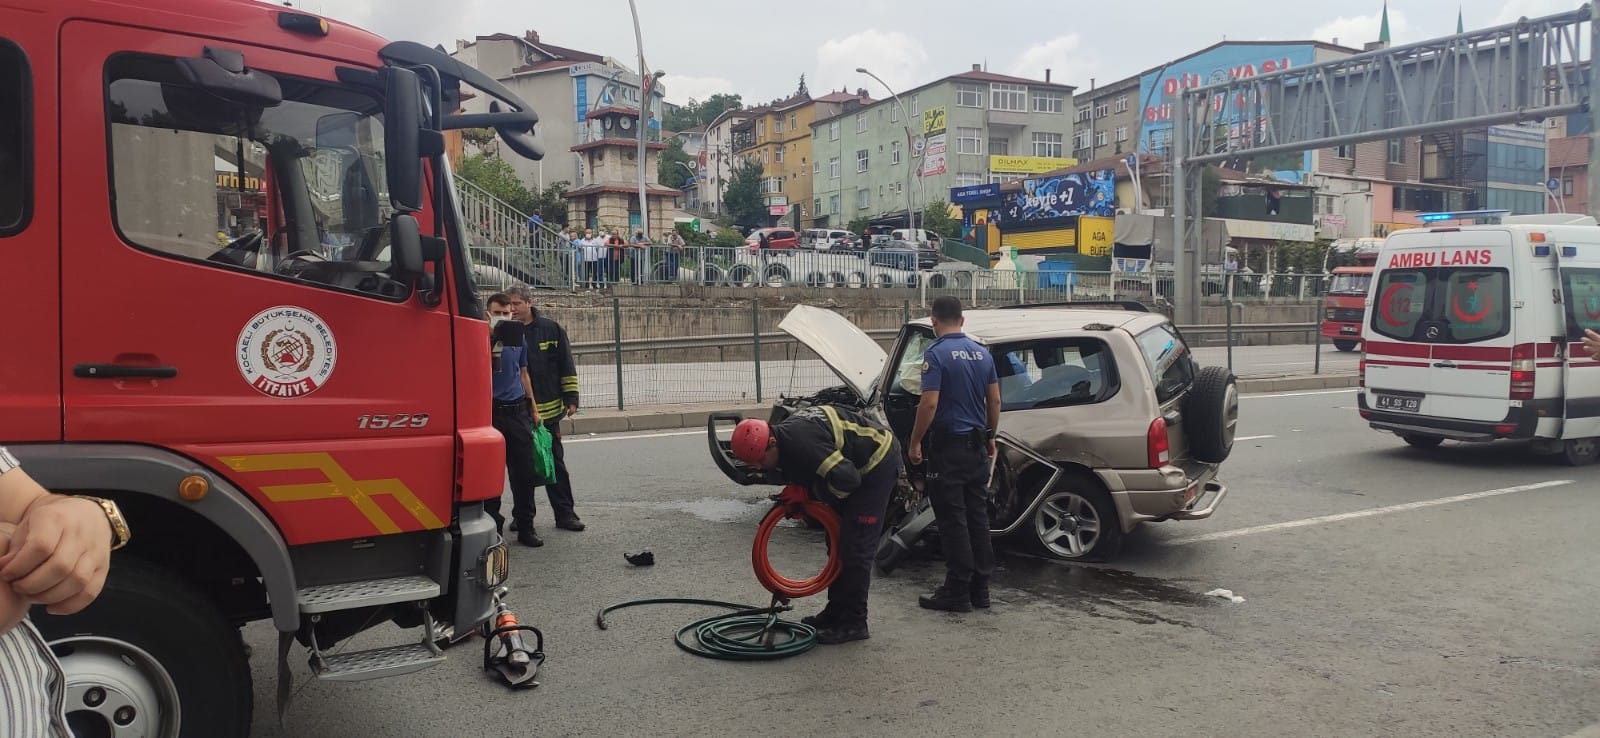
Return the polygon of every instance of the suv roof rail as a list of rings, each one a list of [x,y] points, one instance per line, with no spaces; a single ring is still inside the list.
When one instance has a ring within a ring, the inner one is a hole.
[[[1001,306],[995,309],[1015,310],[1020,309],[1050,308],[1087,309],[1118,309],[1133,312],[1150,312],[1149,308],[1140,302],[1131,300],[1121,301],[1067,301],[1025,304],[1017,304]]]

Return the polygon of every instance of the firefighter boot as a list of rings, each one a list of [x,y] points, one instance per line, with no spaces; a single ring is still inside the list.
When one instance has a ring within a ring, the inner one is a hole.
[[[869,638],[865,606],[835,608],[828,623],[819,624],[816,639],[817,643],[824,645],[836,645]],[[818,617],[829,613],[830,604]]]
[[[833,625],[840,620],[841,616],[840,608],[831,601],[816,615],[809,615],[802,618],[801,623],[820,629]]]
[[[969,585],[970,602],[973,608],[985,609],[991,607],[991,601],[989,589],[989,577],[981,575],[974,574]]]
[[[512,528],[518,531],[517,539],[520,544],[530,547],[541,547],[545,544],[541,537],[537,534],[531,521],[519,521]]]
[[[971,612],[972,608],[970,589],[970,584],[947,575],[945,581],[934,593],[919,596],[919,605],[926,609],[962,613]]]

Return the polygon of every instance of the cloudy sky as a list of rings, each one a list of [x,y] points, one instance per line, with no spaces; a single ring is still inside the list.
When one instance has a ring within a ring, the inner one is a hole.
[[[680,103],[726,90],[744,95],[745,102],[762,102],[792,93],[802,73],[812,91],[866,86],[877,97],[882,89],[853,70],[866,67],[900,90],[984,63],[997,72],[1042,79],[1046,67],[1053,70],[1053,80],[1087,88],[1093,78],[1102,84],[1136,74],[1165,61],[1222,40],[1335,40],[1354,47],[1377,38],[1382,0],[1311,3],[1251,0],[1118,0],[1106,3],[993,0],[979,3],[949,0],[812,0],[808,3],[777,3],[770,0],[638,0],[648,65],[664,71],[669,100]],[[293,0],[295,5],[360,25],[392,39],[409,39],[453,48],[453,41],[498,32],[518,34],[533,28],[549,43],[616,57],[633,67],[636,51],[627,0],[584,0],[580,2],[509,2],[505,0]],[[1469,30],[1578,8],[1580,0],[1392,0],[1389,15],[1395,44],[1453,33],[1459,8]]]

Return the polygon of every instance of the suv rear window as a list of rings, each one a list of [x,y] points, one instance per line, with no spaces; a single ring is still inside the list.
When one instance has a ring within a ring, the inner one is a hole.
[[[1562,268],[1562,281],[1564,293],[1564,302],[1567,307],[1567,332],[1569,341],[1581,341],[1585,329],[1600,332],[1600,269],[1590,268]]]
[[[1000,386],[1003,411],[1100,403],[1115,395],[1118,387],[1115,363],[1111,352],[1105,343],[1096,339],[1064,338],[1001,346],[993,351]]]
[[[1374,331],[1383,336],[1401,341],[1436,344],[1461,344],[1482,341],[1506,335],[1510,328],[1509,279],[1506,269],[1474,267],[1445,267],[1441,268],[1399,269],[1383,271],[1373,294],[1374,308],[1371,323]]]
[[[1157,402],[1165,403],[1176,397],[1192,383],[1196,373],[1194,359],[1183,340],[1170,324],[1163,324],[1135,336],[1145,359],[1146,367],[1156,385]]]

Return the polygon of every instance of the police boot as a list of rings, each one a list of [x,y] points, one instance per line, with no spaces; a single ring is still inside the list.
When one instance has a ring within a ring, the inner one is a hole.
[[[944,583],[932,594],[923,595],[919,596],[919,605],[926,609],[960,613],[971,612],[972,608],[971,596],[968,582],[963,582],[947,575]]]
[[[834,645],[870,638],[865,607],[854,607],[836,610],[831,622],[821,625],[818,629],[816,639],[819,644]]]
[[[989,588],[989,577],[981,575],[974,574],[969,585],[970,604],[975,608],[989,608],[991,604]]]

